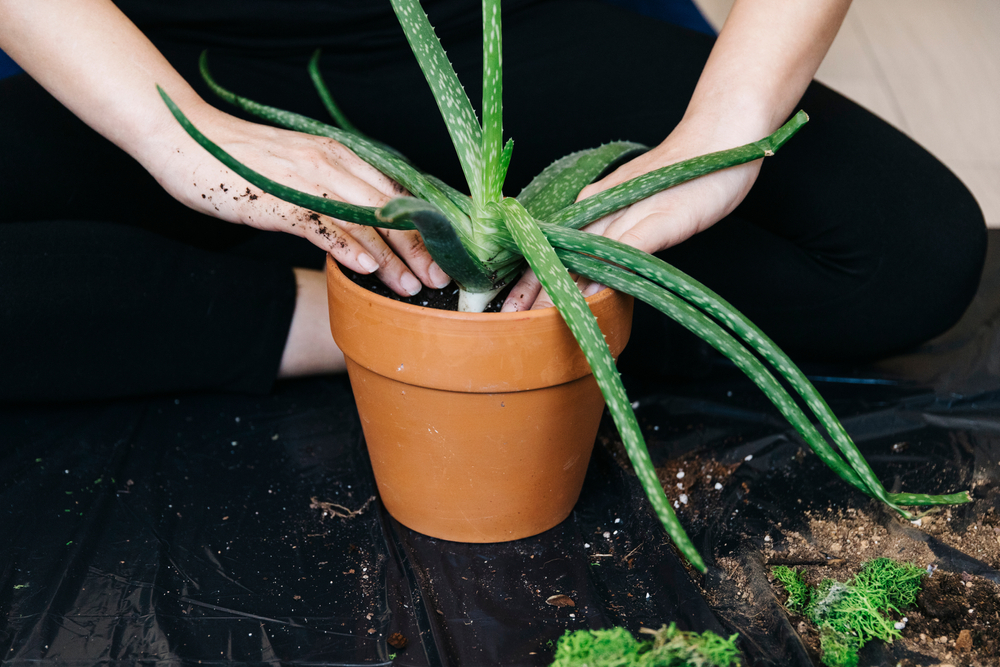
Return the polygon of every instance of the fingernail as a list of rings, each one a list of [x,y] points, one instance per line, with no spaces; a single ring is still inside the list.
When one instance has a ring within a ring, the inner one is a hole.
[[[446,287],[451,282],[451,278],[446,274],[436,262],[432,262],[429,268],[429,276],[433,284],[433,286],[440,289]]]
[[[416,295],[421,289],[421,284],[413,274],[407,272],[403,274],[400,280],[400,283],[403,289],[411,296]]]
[[[593,282],[583,291],[583,297],[589,297],[599,292],[605,288],[605,286],[599,283]]]
[[[377,271],[380,268],[378,263],[369,255],[365,253],[358,254],[358,263],[366,270],[370,273]]]

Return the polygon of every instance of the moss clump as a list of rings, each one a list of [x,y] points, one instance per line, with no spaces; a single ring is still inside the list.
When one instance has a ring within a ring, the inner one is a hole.
[[[739,663],[739,653],[735,645],[737,634],[725,639],[709,631],[702,633],[679,631],[673,623],[654,631],[644,628],[640,632],[653,636],[651,641],[636,640],[625,628],[614,628],[606,630],[581,630],[564,634],[558,642],[552,667],[736,667]]]
[[[911,564],[901,564],[887,558],[878,558],[865,563],[852,580],[846,583],[825,579],[814,589],[807,585],[798,571],[783,566],[773,567],[772,572],[788,593],[787,608],[805,615],[816,624],[819,630],[823,663],[829,667],[855,667],[858,663],[858,652],[863,645],[874,638],[890,643],[901,634],[888,614],[895,613],[913,605],[920,590],[924,570]]]
[[[786,566],[777,566],[771,570],[776,579],[782,584],[789,596],[786,602],[786,607],[791,610],[802,613],[808,606],[811,600],[811,589],[802,577],[801,573]]]

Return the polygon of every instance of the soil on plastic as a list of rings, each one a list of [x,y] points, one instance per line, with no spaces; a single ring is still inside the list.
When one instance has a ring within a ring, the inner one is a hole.
[[[390,289],[374,275],[359,274],[345,267],[341,266],[346,276],[354,283],[376,294],[401,302],[419,306],[442,310],[457,311],[459,291],[454,282],[441,289],[430,288],[425,286],[414,296],[405,297],[398,295]],[[512,283],[502,290],[488,305],[484,312],[499,312],[513,285]]]
[[[718,501],[722,490],[738,464],[726,465],[712,459],[691,456],[672,460],[668,464],[656,469],[659,480],[671,505],[679,512],[683,508],[686,522],[695,523],[711,520],[718,513]]]
[[[935,567],[936,557],[924,542],[907,537],[906,530],[929,531],[942,541],[995,567],[1000,564],[1000,526],[991,523],[992,513],[963,532],[951,530],[949,509],[933,517],[925,517],[916,525],[893,518],[886,527],[864,511],[848,509],[809,514],[809,536],[785,531],[782,543],[765,542],[764,554],[767,567],[787,563],[803,572],[808,583],[815,585],[825,578],[846,581],[858,571],[862,562],[883,556],[917,565],[928,570],[916,608],[907,610],[893,620],[908,619],[899,642],[907,657],[899,661],[899,667],[928,667],[932,665],[952,665],[956,667],[984,667],[1000,665],[1000,586],[987,579],[966,573],[942,572]],[[819,661],[819,641],[816,629],[805,617],[789,612],[789,617],[817,665]],[[775,595],[782,604],[787,596],[782,587],[775,584]]]
[[[756,536],[766,573],[779,564],[802,570],[807,582],[816,586],[823,578],[848,581],[866,561],[881,557],[912,563],[928,571],[916,608],[906,610],[893,620],[907,619],[901,637],[892,648],[896,667],[995,667],[1000,664],[1000,586],[988,579],[965,572],[945,572],[927,542],[929,536],[995,569],[1000,569],[1000,517],[994,510],[996,489],[989,490],[968,507],[975,519],[958,520],[949,507],[912,523],[881,509],[873,502],[868,509],[842,508],[806,511],[805,527],[796,531],[777,522],[771,535]],[[744,495],[751,491],[734,475],[740,464],[726,465],[696,452],[666,462],[656,469],[661,483],[684,525],[695,528],[717,520],[721,500],[732,484],[741,484]],[[732,584],[737,601],[749,611],[762,603],[741,559],[718,554],[715,561]],[[803,616],[788,611],[792,627],[797,630],[815,665],[821,665],[817,628]],[[732,606],[730,600],[713,600],[713,591],[702,589],[714,607]],[[782,605],[788,597],[781,586],[772,581],[774,595]]]

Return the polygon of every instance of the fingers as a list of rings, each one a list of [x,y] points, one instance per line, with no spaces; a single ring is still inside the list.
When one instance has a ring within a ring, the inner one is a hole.
[[[541,285],[533,271],[529,268],[514,286],[501,308],[501,312],[520,312],[531,308],[542,289]]]
[[[338,224],[354,238],[374,260],[378,267],[374,272],[382,282],[399,295],[404,296],[411,296],[417,294],[422,288],[421,282],[400,258],[396,255],[376,228],[338,221]]]
[[[445,287],[451,279],[434,263],[417,231],[386,230],[337,221],[337,225],[357,241],[374,261],[375,269],[371,263],[364,262],[388,287],[400,295],[411,296],[419,292],[423,284],[432,287]],[[315,164],[315,178],[320,183],[330,183],[329,196],[344,201],[374,207],[382,206],[392,198],[409,194],[402,186],[359,158],[355,154],[338,143],[331,140],[325,146],[325,152]]]
[[[418,231],[380,230],[381,234],[388,244],[424,285],[433,288],[443,288],[451,282],[451,278],[441,269],[428,252]]]
[[[529,268],[514,286],[501,309],[501,312],[518,312],[526,310],[537,310],[554,306],[552,299],[542,287],[535,273]],[[605,286],[591,281],[581,276],[573,276],[578,287],[586,298],[606,288]]]
[[[160,182],[175,196],[194,208],[222,219],[266,230],[287,232],[303,237],[330,254],[347,267],[361,273],[374,273],[391,289],[399,295],[415,295],[424,285],[439,287],[447,285],[450,279],[431,258],[417,232],[387,231],[342,221],[294,206],[262,192],[200,151],[178,151],[171,156],[172,163]],[[220,115],[220,125],[211,130],[219,144],[239,161],[265,176],[300,191],[361,206],[379,207],[394,197],[406,195],[405,189],[335,141],[244,122]]]

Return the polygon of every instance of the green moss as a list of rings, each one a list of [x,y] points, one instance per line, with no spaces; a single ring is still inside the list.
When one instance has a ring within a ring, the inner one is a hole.
[[[897,613],[915,604],[924,571],[915,565],[898,563],[888,558],[878,558],[862,564],[862,569],[848,582],[839,582],[825,578],[815,590],[808,586],[797,571],[783,566],[773,567],[772,572],[789,594],[787,608],[804,614],[819,627],[823,663],[829,667],[855,667],[858,662],[858,650],[871,639],[878,639],[890,643],[901,634],[888,614]]]
[[[777,566],[771,570],[776,579],[783,585],[789,596],[786,605],[790,610],[802,612],[808,607],[811,601],[811,589],[805,582],[802,577],[801,573],[786,566]]]
[[[625,628],[614,628],[606,630],[581,630],[564,634],[558,642],[552,667],[734,667],[739,664],[739,653],[735,645],[737,634],[725,639],[709,631],[701,633],[679,631],[673,623],[656,631],[643,629],[644,633],[651,635],[651,641],[637,640]]]
[[[822,663],[828,667],[857,667],[859,660],[859,651],[863,644],[856,636],[840,632],[827,625],[822,625],[819,632]]]

